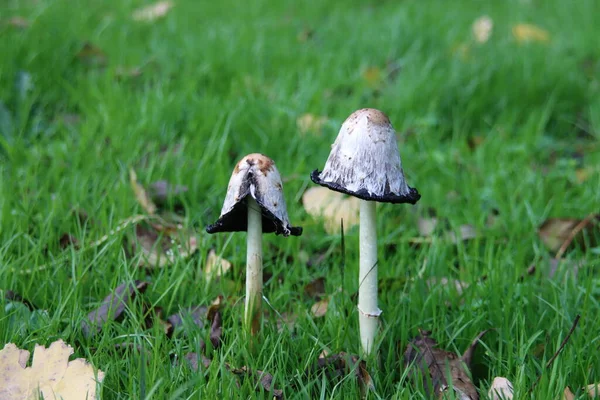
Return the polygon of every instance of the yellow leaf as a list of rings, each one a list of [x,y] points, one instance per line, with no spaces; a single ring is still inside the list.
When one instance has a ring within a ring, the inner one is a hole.
[[[365,69],[362,73],[362,77],[367,86],[374,89],[379,87],[383,81],[385,77],[384,73],[379,67],[372,66]]]
[[[492,19],[488,16],[482,16],[477,18],[472,25],[472,33],[475,39],[479,43],[486,43],[489,39],[492,33],[493,23]]]
[[[359,223],[359,216],[360,200],[354,197],[346,196],[340,193],[332,191],[324,187],[313,187],[305,192],[302,198],[303,205],[308,214],[314,217],[322,217],[324,221],[324,226],[326,231],[332,234],[340,231],[340,220],[343,219],[344,227],[349,228]]]
[[[217,255],[214,249],[211,249],[208,254],[206,262],[204,269],[206,280],[210,282],[213,277],[219,277],[223,275],[230,270],[232,266],[231,262],[218,256]]]
[[[162,1],[137,9],[133,13],[132,18],[137,21],[142,21],[151,22],[165,16],[170,10],[174,5],[174,3],[170,1]]]
[[[535,42],[539,42],[546,43],[550,41],[550,36],[549,32],[537,26],[530,24],[518,24],[512,27],[512,32],[514,36],[518,43]]]
[[[101,383],[104,377],[104,373],[98,369],[96,376],[91,365],[85,360],[80,358],[69,362],[69,358],[73,353],[73,348],[60,339],[51,344],[48,348],[36,344],[31,367],[25,367],[30,356],[28,351],[19,349],[12,343],[6,344],[0,352],[0,399],[10,400],[15,399],[24,400],[40,398],[40,392],[44,400],[62,400],[96,399],[96,389],[97,383]]]
[[[147,213],[151,215],[155,214],[157,209],[156,205],[154,204],[149,195],[145,189],[142,185],[138,183],[136,174],[134,170],[130,168],[130,183],[135,195],[138,202]]]
[[[318,135],[322,132],[320,131],[327,121],[327,117],[319,117],[312,114],[304,114],[298,118],[296,122],[298,130],[301,134],[312,133]]]

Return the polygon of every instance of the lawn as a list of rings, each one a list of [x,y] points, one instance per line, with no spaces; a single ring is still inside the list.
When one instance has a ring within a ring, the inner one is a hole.
[[[141,1],[4,0],[0,5],[0,286],[0,347],[9,342],[28,350],[61,338],[106,375],[101,390],[103,399],[271,398],[251,374],[230,372],[243,367],[269,372],[286,398],[359,398],[364,388],[353,370],[325,374],[315,366],[321,352],[360,354],[356,293],[358,289],[358,226],[326,232],[322,219],[307,214],[301,196],[312,187],[311,170],[322,169],[342,122],[356,109],[370,107],[385,111],[395,127],[407,181],[423,195],[417,205],[378,205],[380,307],[383,311],[376,355],[365,360],[373,382],[366,398],[400,399],[427,398],[419,385],[411,384],[402,357],[408,341],[427,329],[442,349],[461,354],[481,330],[493,329],[480,340],[472,367],[473,380],[484,399],[493,377],[506,376],[515,386],[515,398],[557,399],[566,387],[585,399],[584,386],[600,381],[600,290],[598,224],[589,223],[583,246],[570,246],[553,270],[556,247],[547,247],[537,230],[550,217],[582,219],[600,209],[600,91],[599,2],[595,0],[419,1],[233,1],[205,2],[177,0],[164,16],[139,21],[134,11],[148,4]],[[290,222],[305,229],[301,237],[264,235],[265,316],[260,334],[252,340],[242,328],[246,239],[245,233],[209,235],[204,228],[218,219],[233,167],[245,155],[256,151],[272,157],[282,175]],[[143,187],[162,180],[188,188],[181,194],[170,193],[160,210],[178,214],[186,231],[193,230],[198,251],[159,268],[142,268],[139,247],[131,249],[136,224],[122,222],[145,213],[129,183],[132,168]],[[169,338],[157,321],[160,306],[163,319],[188,307],[208,304],[222,294],[222,345],[204,350],[212,364],[195,372],[183,358],[209,341],[210,321],[201,328],[188,318]],[[119,284],[149,281],[146,291],[128,304],[120,321],[108,321],[95,335],[85,335],[82,323]],[[210,248],[234,265],[227,273],[208,282],[203,272]],[[324,277],[327,313],[318,318],[310,311],[317,298],[306,285]],[[487,15],[494,24],[489,39],[480,43],[471,31],[474,20]],[[578,315],[582,317],[558,357],[547,367]],[[423,231],[434,215],[439,221],[433,233]],[[8,295],[9,290],[31,303],[33,310]]]

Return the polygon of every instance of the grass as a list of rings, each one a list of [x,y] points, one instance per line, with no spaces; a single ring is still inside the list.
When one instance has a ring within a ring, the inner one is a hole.
[[[340,124],[353,110],[368,106],[386,111],[400,135],[400,151],[409,183],[423,194],[418,206],[379,206],[381,307],[384,311],[379,363],[369,362],[376,389],[368,398],[425,398],[407,383],[401,355],[409,339],[421,328],[430,330],[443,348],[461,353],[480,330],[494,328],[477,352],[473,378],[483,395],[495,375],[511,379],[521,400],[542,371],[544,375],[532,395],[539,399],[556,398],[567,385],[580,394],[582,386],[600,380],[598,248],[568,252],[565,258],[584,262],[576,277],[564,265],[552,279],[548,277],[550,253],[536,235],[537,226],[550,216],[582,217],[599,209],[600,63],[595,16],[600,12],[598,1],[454,1],[451,6],[442,1],[292,2],[256,1],[246,5],[228,0],[212,3],[179,0],[165,18],[151,23],[132,21],[131,14],[142,1],[11,0],[0,5],[1,22],[20,15],[32,23],[25,30],[0,24],[0,288],[14,290],[43,310],[32,313],[4,299],[0,311],[0,340],[29,349],[62,338],[106,374],[102,398],[267,398],[269,394],[256,392],[250,379],[242,382],[224,371],[225,363],[269,371],[287,398],[357,398],[361,390],[350,376],[337,383],[305,372],[324,349],[357,353],[359,344],[356,309],[351,295],[357,291],[358,229],[346,230],[344,267],[339,235],[326,235],[321,223],[304,213],[300,200],[313,169],[322,168]],[[239,299],[243,294],[245,234],[207,236],[202,228],[217,219],[232,168],[244,154],[258,151],[273,157],[283,177],[291,222],[305,229],[302,238],[265,237],[265,268],[276,277],[266,282],[264,293],[274,311],[298,315],[294,329],[278,332],[275,319],[266,320],[259,345],[251,349],[241,327],[241,310],[229,303],[224,316],[224,346],[210,355],[214,360],[206,374],[192,372],[186,364],[172,362],[199,347],[199,338],[208,339],[208,331],[191,325],[168,340],[158,326],[142,329],[143,307],[139,299],[131,305],[123,323],[110,323],[93,339],[84,338],[79,323],[118,284],[140,278],[152,282],[144,298],[171,314],[186,306],[209,303],[219,293]],[[115,228],[120,221],[141,211],[128,183],[128,168],[135,168],[143,184],[162,179],[190,187],[183,199],[188,226],[198,230],[199,255],[160,270],[144,271],[122,250],[125,233],[114,235],[103,245],[86,251],[60,250],[58,243],[63,232],[74,234],[83,247]],[[471,223],[479,234],[474,240],[453,244],[436,235],[431,244],[409,245],[418,234],[417,221],[431,209],[448,220],[450,231]],[[235,264],[230,279],[207,286],[201,275],[205,255],[211,247]],[[326,277],[326,291],[333,296],[327,315],[320,320],[310,317],[311,300],[302,295],[304,285],[321,276]],[[517,43],[510,30],[517,23],[532,23],[550,32],[549,42]],[[471,37],[471,22],[486,13],[495,23],[490,41],[479,46]],[[296,119],[306,113],[330,118],[319,135],[299,135]],[[471,284],[462,296],[445,286],[427,287],[425,280],[445,277]],[[583,317],[567,346],[549,369],[543,367],[558,348],[578,313]],[[307,267],[305,258],[329,250],[329,255],[317,266]],[[129,342],[148,351],[119,353],[114,345]],[[79,224],[72,208],[85,209],[93,222]],[[140,77],[119,77],[120,70],[142,66]],[[84,43],[91,43],[102,51],[77,57]],[[532,261],[538,264],[536,275],[520,279]],[[499,213],[492,227],[485,222],[494,209]],[[584,183],[576,177],[586,167],[590,171]],[[390,64],[398,76],[386,76]]]

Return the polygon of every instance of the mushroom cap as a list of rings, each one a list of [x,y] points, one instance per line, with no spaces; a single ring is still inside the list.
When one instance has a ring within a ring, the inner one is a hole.
[[[282,184],[280,175],[272,159],[261,154],[253,153],[242,158],[237,164],[230,179],[226,196],[219,219],[213,224],[206,227],[207,233],[247,231],[247,196],[254,198],[261,209],[263,233],[271,233],[300,236],[303,228],[290,226],[284,197]]]
[[[311,179],[316,183],[330,189],[357,197],[364,200],[393,203],[408,203],[415,204],[421,197],[417,190],[408,186],[405,179],[401,163],[395,131],[390,122],[389,118],[380,110],[365,108],[356,111],[350,115],[342,125],[322,172],[316,170],[311,173]]]

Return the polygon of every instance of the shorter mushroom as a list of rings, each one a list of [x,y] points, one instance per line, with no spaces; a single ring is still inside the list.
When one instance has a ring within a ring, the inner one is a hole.
[[[358,303],[360,334],[363,351],[367,354],[371,352],[378,327],[378,321],[381,311],[378,306],[377,276],[378,272],[377,253],[376,202],[395,203],[409,203],[414,204],[421,198],[417,190],[408,186],[404,176],[396,138],[396,133],[387,116],[379,110],[366,108],[356,111],[350,115],[342,125],[322,172],[316,170],[311,173],[312,181],[329,189],[360,198],[360,229],[359,233],[360,253]]]
[[[302,234],[302,228],[290,226],[283,192],[283,188],[280,175],[273,161],[265,155],[254,153],[246,156],[237,163],[230,179],[226,196],[219,219],[205,229],[209,233],[247,231],[247,262],[246,281],[245,322],[254,335],[260,329],[260,325],[263,271],[262,270],[262,233],[271,233],[298,236]]]

